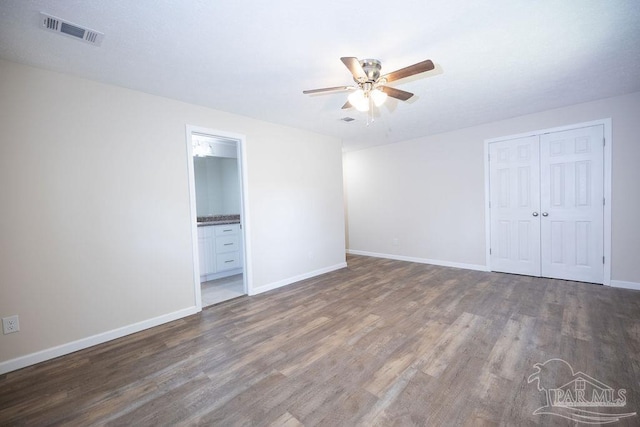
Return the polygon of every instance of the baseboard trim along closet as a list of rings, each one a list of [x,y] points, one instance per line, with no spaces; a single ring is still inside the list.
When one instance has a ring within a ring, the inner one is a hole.
[[[347,253],[355,255],[359,255],[396,260],[428,264],[440,266],[457,268],[480,271],[490,271],[487,266],[481,265],[462,263],[438,260],[428,259],[398,255],[371,252],[356,250],[347,250]]]
[[[0,363],[0,375],[9,372],[78,351],[95,345],[100,344],[138,332],[191,315],[198,313],[198,308],[194,306],[174,312],[115,329],[54,347],[43,350]]]
[[[444,261],[411,257],[389,254],[371,252],[356,250],[347,250],[347,254],[359,255],[405,261],[442,266],[489,272],[490,270],[487,266]],[[640,290],[640,283],[627,281],[615,280],[611,280],[610,286],[620,288],[635,290]]]
[[[625,281],[615,280],[611,280],[610,284],[612,288],[613,287],[628,289],[635,290],[640,290],[640,283]]]
[[[249,291],[249,295],[255,295],[275,289],[303,280],[307,279],[347,267],[347,263],[343,262],[335,265],[316,270],[296,276],[292,277],[268,284],[254,288]]]

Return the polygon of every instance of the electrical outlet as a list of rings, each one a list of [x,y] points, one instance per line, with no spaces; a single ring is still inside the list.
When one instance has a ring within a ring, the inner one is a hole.
[[[20,328],[19,327],[19,319],[18,315],[13,315],[15,316],[11,316],[3,318],[2,317],[3,330],[4,335],[12,333],[19,332]]]

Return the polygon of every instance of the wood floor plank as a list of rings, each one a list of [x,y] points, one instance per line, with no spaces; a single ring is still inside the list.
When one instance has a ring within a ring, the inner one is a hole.
[[[500,337],[495,344],[489,356],[487,363],[490,366],[493,373],[505,379],[512,380],[522,371],[522,363],[526,358],[526,353],[528,349],[529,340],[532,335],[535,322],[535,318],[524,315],[520,315],[515,318],[509,319],[506,324]]]
[[[438,322],[431,322],[422,328],[403,346],[398,348],[387,359],[384,365],[377,370],[369,381],[364,386],[366,390],[379,397],[383,396],[387,389],[391,387],[404,371],[413,365],[418,365],[424,355],[428,353],[438,339],[443,333],[449,325]]]
[[[440,337],[433,348],[428,354],[422,357],[423,361],[423,366],[422,371],[434,377],[438,377],[446,368],[463,346],[467,344],[471,336],[479,330],[490,326],[490,320],[479,316],[464,312],[456,320]]]
[[[304,425],[298,420],[288,412],[285,412],[282,416],[278,418],[269,425],[271,427],[303,427]]]
[[[533,415],[534,410],[545,404],[545,395],[527,380],[535,365],[557,357],[567,361],[575,369],[627,393],[625,412],[640,411],[640,292],[566,281],[450,268],[392,260],[349,255],[348,267],[256,296],[246,296],[206,308],[198,314],[0,376],[0,425],[137,425],[310,426],[501,425],[569,425],[570,421],[549,415]],[[639,417],[624,419],[616,425],[639,425]]]
[[[359,319],[348,325],[343,326],[332,334],[322,339],[320,343],[314,347],[302,357],[279,370],[285,375],[290,375],[297,370],[304,369],[336,347],[343,341],[348,339],[353,334],[366,327],[371,325],[379,320],[379,316],[375,315],[368,315],[363,318]]]

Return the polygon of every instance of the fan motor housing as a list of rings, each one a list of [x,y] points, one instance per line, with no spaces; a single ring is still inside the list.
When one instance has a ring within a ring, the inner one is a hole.
[[[380,76],[381,66],[381,62],[376,59],[364,59],[359,61],[364,71],[367,76],[369,82],[375,82]],[[357,82],[355,78],[353,79]]]

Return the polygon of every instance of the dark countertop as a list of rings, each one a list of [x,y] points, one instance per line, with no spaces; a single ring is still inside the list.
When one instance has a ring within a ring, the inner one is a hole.
[[[197,217],[197,226],[225,225],[226,224],[240,224],[240,214],[234,215],[219,215],[209,216]]]

